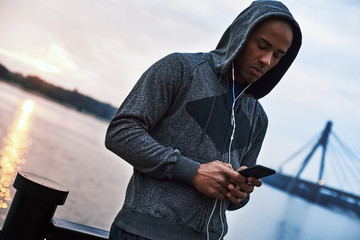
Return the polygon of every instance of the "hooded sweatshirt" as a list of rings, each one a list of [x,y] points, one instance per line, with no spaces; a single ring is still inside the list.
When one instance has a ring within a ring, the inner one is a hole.
[[[154,64],[142,75],[120,107],[109,125],[105,141],[106,147],[133,166],[133,174],[129,182],[124,203],[114,222],[118,227],[128,232],[151,239],[220,239],[227,233],[226,210],[236,210],[248,202],[249,196],[238,204],[233,204],[226,199],[220,202],[197,191],[192,184],[193,179],[200,164],[218,160],[231,163],[234,170],[243,165],[250,167],[255,165],[265,134],[268,122],[267,117],[258,100],[270,92],[280,80],[296,57],[301,44],[301,32],[297,23],[287,8],[280,1],[255,1],[237,17],[224,33],[215,50],[204,53],[173,53],[161,59]],[[232,104],[229,98],[229,79],[227,75],[235,58],[243,48],[254,27],[266,19],[275,16],[285,18],[291,24],[294,36],[292,45],[276,66],[245,90],[237,100],[234,108],[235,124],[232,124]],[[236,125],[233,141],[229,140]]]

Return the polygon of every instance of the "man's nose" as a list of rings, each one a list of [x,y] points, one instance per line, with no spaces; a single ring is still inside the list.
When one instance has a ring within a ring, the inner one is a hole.
[[[263,54],[259,57],[259,62],[261,63],[263,67],[269,67],[271,64],[272,57],[272,53],[271,52],[267,52]]]

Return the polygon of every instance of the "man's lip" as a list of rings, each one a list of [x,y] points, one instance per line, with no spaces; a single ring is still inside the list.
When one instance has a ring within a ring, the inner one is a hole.
[[[256,75],[263,75],[264,74],[264,70],[262,68],[256,67],[252,67],[253,71]]]

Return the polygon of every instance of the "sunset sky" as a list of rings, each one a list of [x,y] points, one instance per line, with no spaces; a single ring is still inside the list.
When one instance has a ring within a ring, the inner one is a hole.
[[[26,75],[33,74],[53,84],[78,91],[118,107],[142,73],[153,63],[160,58],[172,52],[205,52],[214,49],[226,28],[241,11],[253,1],[177,0],[170,1],[150,0],[64,0],[60,1],[38,0],[0,0],[0,62],[10,70]],[[277,87],[261,101],[269,117],[269,127],[259,162],[276,168],[284,160],[322,130],[328,120],[332,120],[334,132],[360,157],[360,106],[360,81],[358,72],[360,59],[360,2],[355,0],[284,0],[302,28],[303,36],[303,45],[297,59]]]

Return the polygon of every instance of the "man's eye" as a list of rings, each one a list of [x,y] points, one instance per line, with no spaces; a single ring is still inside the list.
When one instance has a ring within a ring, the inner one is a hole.
[[[258,44],[258,48],[262,50],[266,49],[266,46]]]
[[[273,54],[274,58],[279,59],[282,57],[276,53],[275,53]]]

